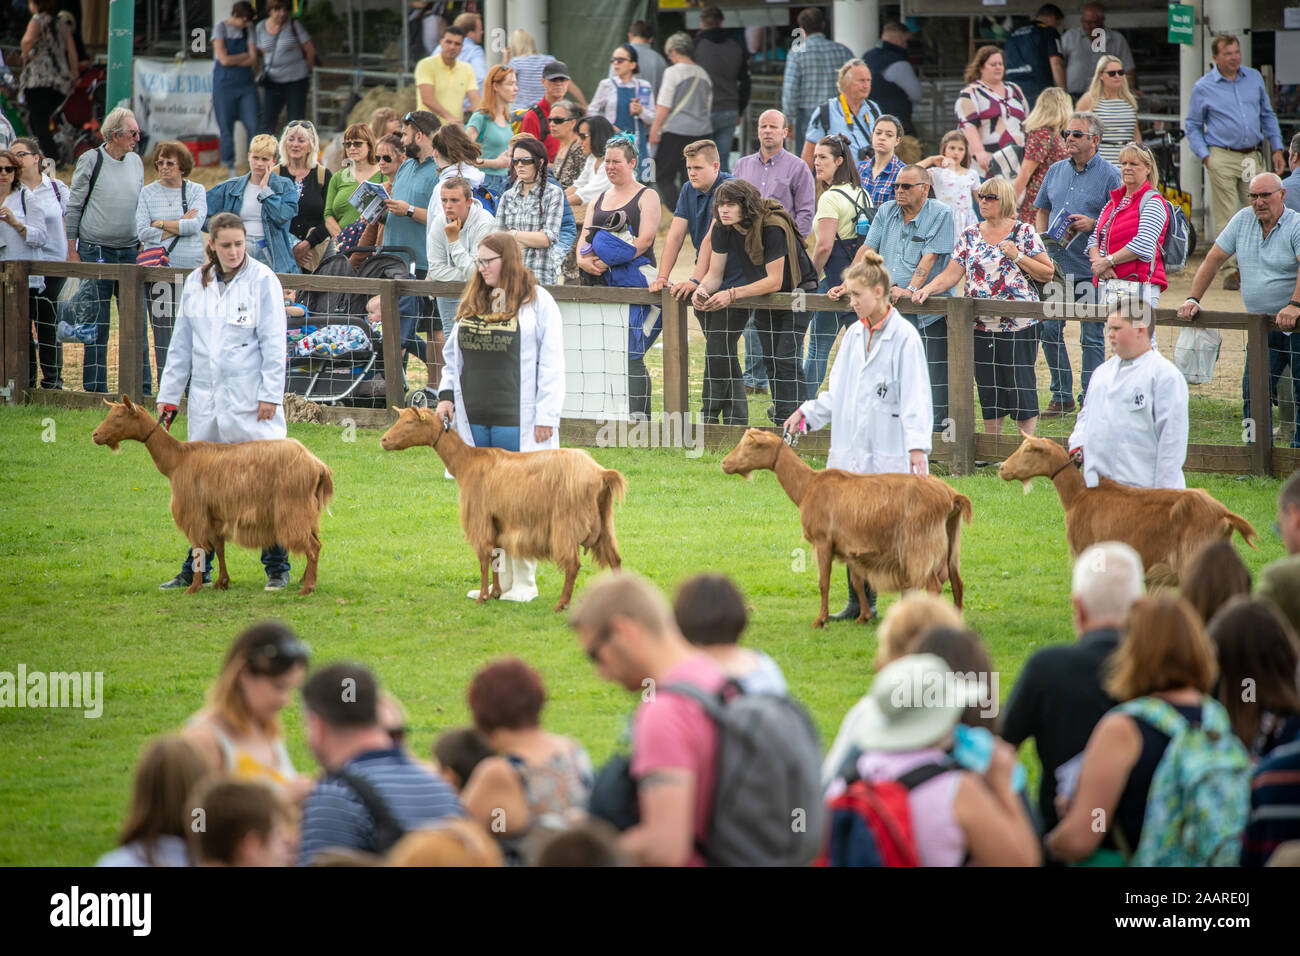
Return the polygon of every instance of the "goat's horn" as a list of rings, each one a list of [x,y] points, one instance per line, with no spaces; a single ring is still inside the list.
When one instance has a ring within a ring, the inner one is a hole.
[[[104,404],[110,407],[115,407],[115,404],[105,397],[101,400],[105,403]]]

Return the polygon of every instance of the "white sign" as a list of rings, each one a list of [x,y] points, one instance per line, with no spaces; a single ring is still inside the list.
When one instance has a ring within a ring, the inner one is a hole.
[[[151,58],[135,58],[134,64],[132,108],[142,132],[151,140],[198,136],[218,136],[218,129],[213,110],[213,65],[211,60],[182,60]]]

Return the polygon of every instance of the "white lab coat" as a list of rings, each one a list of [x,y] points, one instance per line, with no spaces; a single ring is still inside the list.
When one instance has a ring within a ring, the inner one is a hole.
[[[893,308],[883,329],[877,332],[869,355],[863,355],[868,333],[862,321],[855,321],[845,333],[830,374],[829,389],[800,406],[811,431],[832,423],[831,448],[826,466],[858,473],[908,473],[910,469],[909,451],[919,449],[930,455],[932,439],[933,413],[928,365],[919,332]]]
[[[559,448],[559,424],[565,396],[565,372],[562,316],[555,300],[542,286],[537,285],[534,300],[521,306],[518,313],[520,341],[520,452]],[[465,443],[473,446],[473,437],[467,420],[460,381],[463,370],[463,357],[459,349],[458,335],[460,327],[458,322],[444,346],[444,368],[439,387],[439,394],[453,392],[455,406],[454,425]],[[534,435],[534,426],[549,426],[554,430],[548,442],[537,444]]]
[[[1095,487],[1102,476],[1134,487],[1182,489],[1186,487],[1182,469],[1186,459],[1188,436],[1188,389],[1184,377],[1169,360],[1152,350],[1128,362],[1114,355],[1094,371],[1073,431],[1069,439],[1069,448],[1083,448],[1085,485]]]
[[[189,387],[187,438],[227,443],[287,437],[283,405],[286,357],[286,321],[282,285],[273,270],[250,256],[232,282],[221,289],[214,275],[203,288],[199,268],[189,274],[184,283],[175,326],[158,395],[158,404],[178,405],[188,383]],[[264,421],[256,420],[259,401],[277,405],[274,417]]]

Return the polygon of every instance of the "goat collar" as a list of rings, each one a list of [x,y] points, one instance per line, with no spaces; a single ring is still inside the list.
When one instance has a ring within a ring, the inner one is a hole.
[[[148,435],[147,434],[141,443],[147,446],[147,442],[152,438],[154,433],[157,431],[161,424],[159,421],[157,424],[156,422]]]
[[[1056,469],[1050,476],[1049,480],[1053,480],[1063,471],[1072,464],[1076,465],[1078,468],[1078,464],[1072,456],[1067,455],[1067,459],[1066,463]]]
[[[775,472],[777,464],[781,455],[782,449],[788,447],[786,442],[783,440],[777,444],[775,456],[770,468]]]

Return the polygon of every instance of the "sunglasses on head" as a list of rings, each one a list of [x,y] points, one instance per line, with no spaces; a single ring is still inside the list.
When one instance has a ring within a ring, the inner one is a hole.
[[[311,649],[305,642],[291,637],[281,637],[255,647],[249,652],[248,663],[250,672],[259,676],[277,676],[284,673],[297,664],[306,664],[310,657]]]
[[[311,130],[315,129],[314,125],[310,121],[303,119],[290,121],[285,128],[290,129],[296,127],[302,127]]]

